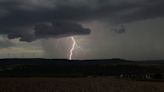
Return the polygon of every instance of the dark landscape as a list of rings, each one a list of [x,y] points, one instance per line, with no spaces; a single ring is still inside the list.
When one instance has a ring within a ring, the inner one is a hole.
[[[97,60],[75,60],[57,59],[1,59],[0,62],[0,77],[86,77],[90,76],[94,77],[101,76],[111,76],[128,78],[133,79],[163,79],[164,75],[164,62],[163,60],[151,61],[131,61],[119,59],[115,59]]]
[[[0,59],[0,92],[128,92],[133,92],[131,91],[138,92],[164,92],[164,64],[163,60],[151,61],[131,61],[119,59],[94,60],[73,60],[71,61],[63,59]]]

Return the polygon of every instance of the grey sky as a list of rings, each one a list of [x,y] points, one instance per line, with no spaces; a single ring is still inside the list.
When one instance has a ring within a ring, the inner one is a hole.
[[[164,59],[164,45],[163,41],[164,29],[164,17],[164,1],[162,0],[97,0],[0,0],[0,31],[1,35],[0,42],[0,54],[1,58],[8,57],[9,52],[12,57],[21,57],[22,52],[25,57],[32,57],[55,58],[67,58],[71,44],[70,36],[75,36],[78,46],[76,46],[74,53],[74,58],[77,59],[109,58],[143,59]],[[12,55],[12,49],[15,52]]]

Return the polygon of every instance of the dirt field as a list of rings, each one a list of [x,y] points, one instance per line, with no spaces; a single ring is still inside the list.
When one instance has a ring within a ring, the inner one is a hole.
[[[94,77],[89,77],[87,78],[0,78],[0,92],[164,92],[164,82],[149,82],[137,81],[123,80],[117,79],[110,77],[100,77],[92,78]]]

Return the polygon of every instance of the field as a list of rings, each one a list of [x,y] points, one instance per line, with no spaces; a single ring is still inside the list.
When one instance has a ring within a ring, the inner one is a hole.
[[[56,59],[0,59],[0,92],[164,92],[164,60],[156,61],[152,61],[146,62],[148,61],[138,62],[119,59],[96,60],[76,60],[72,61],[61,59],[60,60]]]
[[[154,82],[146,81],[138,81],[121,79],[110,77],[83,77],[79,78],[0,78],[0,92],[164,92],[164,82],[158,82],[152,81]]]

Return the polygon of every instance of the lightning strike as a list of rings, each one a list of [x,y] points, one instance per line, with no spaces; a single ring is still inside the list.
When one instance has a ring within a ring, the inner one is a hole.
[[[72,60],[73,52],[75,48],[76,43],[77,45],[75,38],[73,37],[71,37],[72,43],[73,41],[72,46],[70,50],[69,59],[70,60]]]

